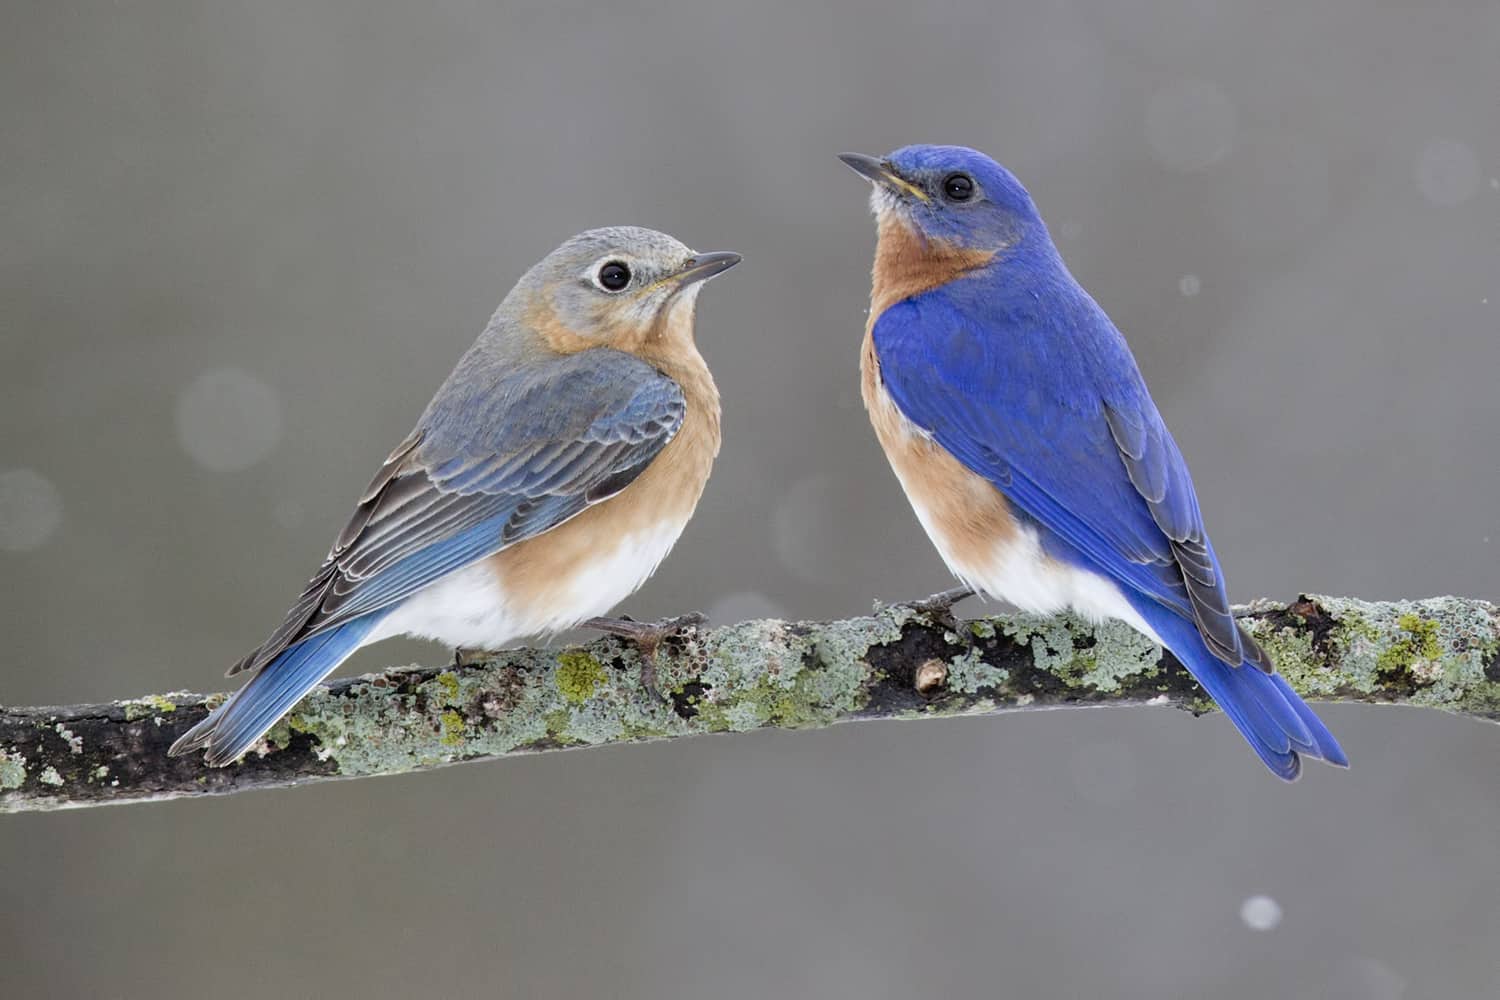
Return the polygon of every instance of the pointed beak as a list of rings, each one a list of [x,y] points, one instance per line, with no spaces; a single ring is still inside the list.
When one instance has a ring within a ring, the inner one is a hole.
[[[698,253],[688,259],[672,278],[682,287],[714,277],[739,263],[742,259],[741,255],[732,251]]]
[[[911,197],[923,202],[930,200],[926,193],[897,174],[889,161],[857,153],[840,153],[838,158],[857,173],[868,180],[900,196]]]

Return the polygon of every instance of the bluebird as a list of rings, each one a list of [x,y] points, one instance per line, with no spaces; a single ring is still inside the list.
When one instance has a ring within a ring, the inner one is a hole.
[[[873,183],[872,204],[878,230],[870,312],[861,357],[863,399],[878,438],[923,527],[965,590],[982,592],[1036,614],[1070,609],[1093,621],[1118,618],[1172,651],[1223,710],[1268,767],[1286,781],[1299,776],[1302,755],[1348,766],[1337,742],[1231,614],[1221,567],[1209,540],[1186,464],[1155,405],[1122,334],[1066,268],[1028,192],[1010,172],[982,153],[962,147],[921,145],[902,148],[883,159],[846,153],[840,159]]]
[[[720,446],[720,395],[694,340],[696,299],[703,282],[741,261],[731,252],[696,253],[672,237],[646,229],[625,227],[590,230],[566,241],[521,278],[433,398],[409,435],[385,459],[326,558],[273,634],[229,671],[250,678],[234,695],[171,746],[172,756],[202,750],[210,766],[232,763],[357,648],[398,634],[435,639],[457,648],[497,649],[521,636],[552,633],[583,623],[644,637],[649,627],[597,618],[637,589],[667,555],[695,509]]]

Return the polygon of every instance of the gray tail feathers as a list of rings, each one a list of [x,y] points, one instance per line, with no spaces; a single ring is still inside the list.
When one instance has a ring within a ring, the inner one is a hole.
[[[256,674],[239,691],[170,746],[169,755],[176,756],[203,749],[208,766],[221,766],[231,763],[257,742],[280,718],[357,649],[384,614],[374,612],[304,640],[285,650]]]

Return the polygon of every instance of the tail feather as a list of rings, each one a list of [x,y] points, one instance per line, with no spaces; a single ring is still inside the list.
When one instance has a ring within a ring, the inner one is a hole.
[[[1277,674],[1271,676],[1286,699],[1301,718],[1308,729],[1317,752],[1312,755],[1337,767],[1349,767],[1349,759],[1333,735],[1311,709],[1297,694],[1283,676]]]
[[[176,756],[203,749],[209,766],[225,766],[241,756],[318,683],[350,656],[361,644],[383,614],[373,614],[356,619],[334,629],[305,640],[285,650],[252,677],[238,692],[172,745],[168,754]]]
[[[1267,674],[1250,662],[1233,667],[1218,659],[1204,643],[1192,622],[1158,606],[1137,606],[1148,623],[1228,717],[1271,771],[1285,780],[1294,780],[1301,774],[1301,755],[1323,760],[1337,766],[1348,767],[1348,758],[1330,732],[1280,674]]]

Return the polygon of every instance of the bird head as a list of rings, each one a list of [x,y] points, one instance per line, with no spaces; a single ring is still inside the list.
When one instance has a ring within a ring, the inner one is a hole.
[[[880,158],[854,153],[839,154],[842,161],[873,184],[871,203],[883,236],[906,233],[946,251],[971,251],[993,255],[1034,246],[1049,247],[1051,242],[1029,193],[1008,170],[981,152],[961,146],[909,145]]]
[[[704,282],[740,262],[740,255],[730,252],[695,252],[668,234],[637,227],[612,227],[587,231],[569,239],[531,269],[518,284],[511,297],[520,306],[527,325],[538,332],[555,352],[572,353],[601,345],[635,353],[655,344],[691,344],[696,297]]]

